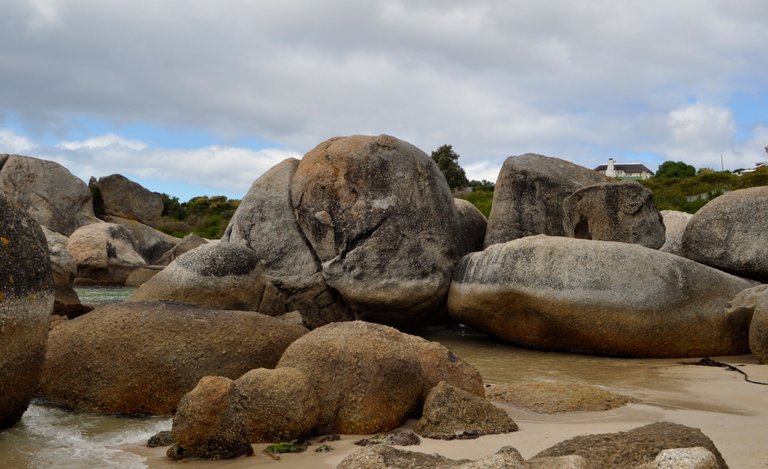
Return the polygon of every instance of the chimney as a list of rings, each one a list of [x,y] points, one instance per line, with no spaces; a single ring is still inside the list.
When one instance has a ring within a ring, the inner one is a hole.
[[[609,158],[605,175],[609,177],[616,177],[616,173],[614,163],[615,165],[615,162],[613,158]]]

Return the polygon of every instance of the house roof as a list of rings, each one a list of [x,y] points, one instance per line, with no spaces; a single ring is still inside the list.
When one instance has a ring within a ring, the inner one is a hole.
[[[647,168],[646,166],[640,163],[630,163],[626,164],[614,164],[614,169],[618,171],[618,170],[623,171],[626,173],[641,173],[646,172],[654,175],[655,173]],[[598,171],[607,171],[607,165],[600,165],[593,170]]]

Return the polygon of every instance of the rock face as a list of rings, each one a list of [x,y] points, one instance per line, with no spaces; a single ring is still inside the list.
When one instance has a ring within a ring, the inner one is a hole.
[[[455,198],[454,199],[458,215],[458,232],[459,252],[462,256],[468,253],[482,250],[487,226],[487,220],[480,210],[467,200]]]
[[[264,274],[263,267],[255,252],[244,246],[227,243],[210,243],[188,252],[181,256],[138,288],[128,301],[170,301],[200,306],[222,309],[257,311],[271,315],[285,314],[285,307],[274,287]]]
[[[447,292],[453,267],[458,257],[456,242],[457,212],[447,184],[437,165],[422,151],[407,143],[390,136],[382,135],[376,137],[358,136],[330,139],[306,154],[297,168],[291,183],[291,196],[298,223],[322,265],[322,274],[327,284],[338,292],[359,319],[394,325],[406,324],[421,314],[430,313],[441,304]]]
[[[562,201],[577,190],[586,186],[608,181],[605,177],[596,172],[560,159],[533,154],[526,154],[507,158],[502,167],[495,186],[492,209],[489,219],[484,245],[488,246],[523,237],[541,234],[556,236],[564,236]]]
[[[427,438],[450,440],[455,439],[472,439],[483,435],[515,432],[519,428],[504,410],[493,405],[490,401],[452,386],[443,381],[431,390],[424,404],[423,415],[417,424],[415,431],[420,435]]]
[[[306,375],[297,369],[289,368],[267,369],[262,368],[249,371],[234,382],[242,403],[242,410],[245,416],[249,442],[275,442],[290,441],[308,436],[317,423],[319,416],[319,406],[317,396]]]
[[[207,376],[202,378],[194,389],[180,399],[178,409],[173,419],[172,437],[176,446],[171,449],[172,453],[182,457],[190,456],[208,459],[230,459],[253,452],[249,442],[244,413],[233,381],[227,378],[218,376]]]
[[[746,303],[751,303],[753,314],[749,331],[749,343],[751,351],[761,364],[768,364],[768,285],[761,285],[745,291],[743,294],[753,300]]]
[[[565,235],[574,238],[610,241],[638,244],[654,249],[659,249],[665,242],[665,228],[662,217],[654,204],[652,191],[635,182],[607,182],[592,185],[579,189],[563,201],[564,220],[563,224]]]
[[[286,298],[288,309],[300,311],[306,324],[314,328],[328,323],[353,319],[353,315],[338,295],[327,286],[322,275],[322,267],[296,221],[290,194],[290,184],[300,161],[291,158],[283,161],[256,180],[234,214],[221,242],[245,245],[254,251],[264,262],[265,272]]]
[[[38,223],[66,236],[71,235],[78,227],[97,221],[93,212],[92,195],[85,183],[70,173],[67,169],[55,162],[17,155],[0,155],[6,158],[0,158],[0,193],[24,210]]]
[[[390,136],[381,135],[376,137],[356,136],[330,139],[306,154],[301,162],[291,159],[283,161],[255,182],[235,214],[222,241],[247,245],[265,262],[265,271],[288,300],[288,308],[299,310],[308,326],[315,327],[335,321],[358,319],[399,326],[414,325],[438,308],[445,298],[453,266],[459,255],[457,247],[458,215],[446,182],[436,165],[426,154],[409,144]]]
[[[689,222],[684,232],[682,244],[684,256],[702,263],[739,275],[764,281],[768,280],[768,218],[762,215],[768,212],[768,187],[756,187],[730,192],[716,198],[700,209]]]
[[[121,225],[128,229],[132,234],[137,252],[145,259],[148,264],[154,265],[161,264],[160,260],[165,253],[173,249],[182,240],[166,234],[138,221],[107,215],[102,217],[106,222]]]
[[[685,448],[668,449],[660,452],[653,462],[638,467],[637,469],[715,469],[719,468],[717,459],[710,451],[705,448],[699,447]]]
[[[420,363],[416,354],[402,333],[390,327],[357,321],[325,325],[315,330],[292,343],[286,350],[278,364],[278,368],[287,367],[296,368],[306,374],[319,399],[320,411],[318,433],[338,433],[369,434],[391,430],[399,426],[414,409],[421,395],[424,384]]]
[[[15,205],[0,195],[0,270],[2,274],[0,281],[0,397],[0,430],[10,427],[17,422],[25,411],[38,385],[45,356],[48,328],[48,321],[54,303],[54,285],[46,240],[39,225]]]
[[[63,309],[81,304],[78,296],[73,287],[74,281],[77,274],[77,263],[67,250],[68,238],[60,234],[43,227],[43,232],[45,236],[48,247],[49,257],[51,263],[55,288],[55,307]]]
[[[449,312],[458,321],[524,346],[588,353],[645,357],[681,357],[735,355],[746,353],[748,349],[746,334],[750,317],[741,313],[727,314],[728,302],[741,291],[755,284],[680,257],[631,244],[541,236],[536,236],[492,246],[481,252],[464,256],[457,266],[448,301]]]
[[[200,377],[214,375],[236,378],[252,369],[262,367],[273,368],[288,345],[307,331],[302,327],[254,312],[210,310],[169,303],[147,302],[127,302],[107,306],[60,325],[51,331],[39,396],[61,406],[87,412],[168,415],[174,411],[180,398],[195,387]]]
[[[666,238],[664,245],[659,250],[677,255],[682,255],[682,238],[686,227],[693,215],[683,212],[671,210],[664,210],[660,212],[665,226]]]
[[[135,250],[135,241],[129,230],[121,225],[106,223],[97,223],[81,227],[70,236],[67,249],[70,254],[76,261],[78,270],[77,281],[81,283],[91,283],[105,285],[123,285],[132,271],[138,267],[146,265],[145,259]]]
[[[661,451],[668,449],[702,447],[710,451],[717,460],[717,468],[727,469],[727,465],[712,441],[698,429],[667,422],[659,422],[624,432],[605,434],[580,436],[560,443],[536,455],[531,461],[546,457],[570,455],[575,454],[584,458],[587,463],[586,467],[625,468],[636,467],[654,460]]]
[[[151,192],[139,184],[134,182],[119,174],[115,174],[103,177],[96,180],[92,177],[89,186],[97,197],[94,203],[99,213],[136,221],[154,227],[158,226],[162,215],[163,207],[162,194],[155,192]]]

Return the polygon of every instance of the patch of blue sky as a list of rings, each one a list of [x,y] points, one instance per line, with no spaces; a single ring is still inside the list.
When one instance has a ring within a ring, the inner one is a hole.
[[[733,95],[728,105],[732,110],[736,121],[736,138],[740,141],[745,141],[750,139],[754,128],[760,126],[768,126],[768,96],[768,92],[763,91],[753,93],[743,92],[739,92]]]
[[[231,199],[242,199],[246,193],[239,193],[201,185],[198,183],[192,183],[176,180],[157,180],[149,178],[143,178],[131,176],[130,179],[140,184],[151,191],[168,194],[173,197],[177,197],[180,202],[185,202],[195,197],[204,195],[213,196],[222,195]]]

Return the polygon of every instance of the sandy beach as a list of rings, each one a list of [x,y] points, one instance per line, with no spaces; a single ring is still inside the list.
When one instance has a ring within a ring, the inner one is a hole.
[[[579,435],[622,431],[659,421],[667,421],[699,428],[712,439],[730,467],[744,469],[768,468],[768,387],[746,382],[741,374],[724,368],[684,365],[694,359],[636,360],[577,356],[511,349],[498,355],[497,369],[512,357],[522,354],[528,361],[543,360],[575,361],[547,379],[570,380],[599,385],[608,390],[634,397],[639,401],[614,410],[597,412],[575,412],[547,415],[504,405],[521,429],[516,433],[486,436],[475,440],[449,441],[422,439],[421,445],[405,448],[414,451],[437,453],[456,459],[476,459],[494,453],[503,446],[512,445],[527,459],[559,442]],[[121,448],[144,457],[151,468],[170,468],[182,465],[189,468],[228,467],[333,468],[349,454],[359,448],[352,443],[363,437],[359,435],[343,435],[340,441],[329,443],[335,450],[328,453],[315,453],[317,438],[305,453],[283,455],[277,461],[261,453],[265,445],[254,445],[254,456],[227,461],[207,461],[188,459],[182,462],[172,461],[165,456],[165,448],[152,449],[136,445]],[[768,367],[757,363],[752,355],[714,358],[738,367],[756,381],[768,382]],[[515,372],[521,378],[541,378],[541,369],[536,366]],[[467,357],[481,369],[490,366],[474,357]],[[416,421],[410,420],[403,427],[412,427]]]

